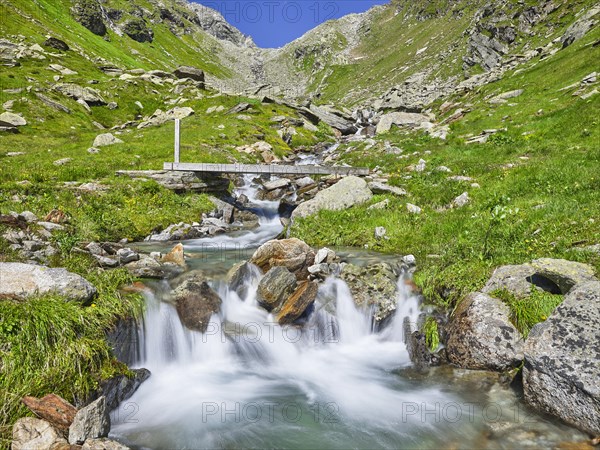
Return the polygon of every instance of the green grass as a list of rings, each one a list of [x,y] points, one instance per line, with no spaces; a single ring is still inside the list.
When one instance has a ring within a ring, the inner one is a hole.
[[[510,310],[510,320],[524,337],[526,338],[534,325],[541,322],[545,321],[557,306],[563,301],[563,295],[555,295],[535,289],[532,289],[531,295],[527,298],[523,299],[518,299],[508,291],[502,290],[492,292],[491,295],[501,300],[509,306]]]
[[[118,374],[129,374],[127,367],[114,359],[105,337],[105,331],[111,328],[119,318],[131,317],[140,314],[143,302],[139,295],[124,295],[118,291],[119,287],[133,281],[125,270],[98,271],[93,263],[85,257],[65,254],[60,261],[62,266],[87,278],[98,290],[99,295],[90,306],[86,307],[74,302],[67,302],[58,295],[50,295],[21,302],[6,300],[0,302],[0,448],[9,447],[12,424],[17,418],[31,414],[20,402],[24,395],[43,396],[49,393],[56,393],[71,402],[81,401],[98,388],[100,382]]]
[[[438,348],[440,343],[440,339],[439,334],[437,321],[432,317],[427,317],[427,318],[423,326],[423,332],[425,336],[426,344],[428,348],[431,352],[435,352]]]
[[[597,28],[582,40],[544,61],[532,62],[528,70],[454,99],[471,107],[473,111],[452,126],[452,132],[446,142],[420,134],[396,130],[376,138],[376,145],[366,149],[364,144],[351,143],[341,147],[344,162],[358,166],[379,167],[391,177],[390,182],[403,188],[410,194],[405,198],[377,195],[367,204],[339,212],[321,211],[317,216],[298,221],[291,233],[313,245],[359,246],[390,253],[413,254],[417,257],[418,269],[415,278],[430,303],[452,307],[468,293],[482,288],[494,267],[506,264],[516,264],[542,257],[566,258],[591,264],[600,272],[599,256],[576,251],[576,247],[598,243],[600,228],[600,132],[599,124],[600,96],[583,100],[559,89],[581,79],[595,69],[600,58],[600,48],[587,45],[600,37],[600,32]],[[466,145],[463,136],[478,134],[484,129],[504,127],[508,130],[487,143]],[[486,97],[521,87],[525,89],[524,94],[505,105],[492,106],[485,101]],[[463,192],[468,192],[471,199],[470,205],[456,209],[442,209]],[[428,162],[425,173],[408,172],[407,168],[422,158]],[[448,181],[448,175],[471,176],[481,187],[471,187],[471,182]],[[376,240],[373,230],[378,226],[385,226],[389,240]],[[389,198],[389,208],[382,210],[367,210],[369,205]],[[386,151],[384,141],[403,149],[404,158]],[[405,205],[408,201],[424,209],[421,215],[408,214]],[[434,171],[439,165],[450,167],[452,174]]]

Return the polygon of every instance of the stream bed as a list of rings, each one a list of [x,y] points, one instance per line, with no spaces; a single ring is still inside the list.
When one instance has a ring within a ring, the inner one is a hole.
[[[410,292],[403,279],[398,280],[397,309],[386,327],[376,331],[368,311],[357,310],[346,283],[332,276],[320,285],[316,305],[303,326],[279,326],[271,314],[259,306],[255,296],[259,274],[247,277],[247,294],[242,298],[225,283],[225,275],[235,263],[249,258],[258,246],[282,232],[275,202],[256,200],[256,188],[249,177],[238,193],[244,193],[260,210],[260,224],[257,229],[184,242],[190,270],[202,270],[222,300],[221,312],[213,316],[205,334],[189,330],[182,325],[174,306],[166,301],[170,290],[167,282],[149,282],[145,292],[147,307],[139,335],[140,360],[134,366],[150,369],[152,375],[129,400],[112,413],[112,437],[134,448],[147,449],[336,448],[549,448],[563,442],[581,441],[587,436],[572,428],[531,411],[521,400],[518,391],[501,383],[497,374],[440,367],[424,373],[413,369],[403,338],[403,321],[418,322],[420,299]],[[336,252],[345,260],[361,265],[391,257],[352,250]],[[166,251],[172,244],[143,243],[139,249]]]

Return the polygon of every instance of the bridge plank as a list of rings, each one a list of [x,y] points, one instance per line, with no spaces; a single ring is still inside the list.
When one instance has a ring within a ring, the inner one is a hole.
[[[229,164],[207,163],[177,163],[165,162],[163,166],[164,170],[217,173],[264,174],[283,175],[287,174],[304,175],[369,175],[369,169],[361,167],[326,166],[310,165],[298,165],[258,164]]]

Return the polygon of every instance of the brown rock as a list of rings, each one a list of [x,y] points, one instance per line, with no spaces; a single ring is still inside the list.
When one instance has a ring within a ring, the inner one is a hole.
[[[213,291],[206,282],[200,282],[194,279],[189,279],[176,288],[173,294],[173,301],[175,302],[177,311],[181,321],[187,328],[202,332],[206,332],[211,315],[219,311],[221,304],[221,300],[217,293]]]
[[[294,293],[286,300],[277,315],[278,322],[283,325],[292,323],[301,316],[304,312],[315,300],[318,292],[318,285],[315,283],[310,281],[306,281],[301,283]]]
[[[46,217],[44,221],[53,223],[58,224],[68,223],[69,220],[65,212],[62,211],[57,209],[53,209]]]
[[[40,399],[31,396],[27,396],[22,399],[22,402],[37,416],[49,422],[54,426],[63,430],[67,430],[73,421],[77,412],[76,408],[68,402],[55,394],[50,394]]]
[[[255,264],[265,273],[269,271],[272,267],[279,266],[285,267],[296,276],[299,281],[307,278],[309,274],[308,269],[314,262],[315,252],[304,242],[295,238],[290,239],[272,240],[267,242],[257,249],[249,262]]]
[[[163,257],[162,262],[170,262],[178,265],[184,267],[186,265],[184,257],[184,248],[182,244],[176,244],[173,248],[168,254]]]
[[[15,228],[26,229],[28,226],[26,219],[21,216],[3,215],[0,214],[0,224],[6,225],[10,227]]]

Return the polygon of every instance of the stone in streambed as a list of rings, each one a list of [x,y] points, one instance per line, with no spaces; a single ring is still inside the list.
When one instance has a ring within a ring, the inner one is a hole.
[[[210,321],[211,316],[219,311],[221,306],[221,300],[217,293],[204,281],[200,281],[197,277],[185,281],[175,289],[172,295],[172,301],[175,303],[178,314],[182,323],[188,328],[196,331],[205,332]]]
[[[28,450],[49,449],[64,446],[68,447],[68,443],[54,427],[47,421],[31,417],[24,417],[17,420],[13,427],[11,449],[14,450]]]
[[[54,394],[50,394],[40,399],[31,396],[27,396],[22,399],[23,404],[33,412],[38,417],[49,422],[54,426],[63,430],[67,430],[74,420],[77,410],[74,406],[62,398]]]
[[[69,429],[69,443],[72,445],[82,445],[87,439],[91,439],[107,437],[110,430],[110,420],[106,406],[105,397],[101,397],[78,411]]]
[[[264,307],[268,311],[276,309],[293,293],[296,288],[297,283],[296,278],[293,273],[286,268],[281,266],[277,266],[270,269],[260,281],[257,290],[257,299],[260,305]]]
[[[316,299],[318,291],[318,286],[315,282],[309,281],[303,281],[300,285],[294,292],[283,304],[277,314],[277,320],[281,325],[290,324],[299,318],[314,301]]]
[[[162,261],[172,263],[182,267],[186,266],[184,255],[184,248],[182,244],[176,244],[173,248],[168,254],[163,257]]]
[[[256,250],[249,262],[256,265],[265,273],[275,266],[281,266],[286,268],[295,275],[298,280],[305,279],[309,276],[308,267],[313,265],[315,254],[311,247],[304,242],[296,238],[276,240],[268,241]]]

